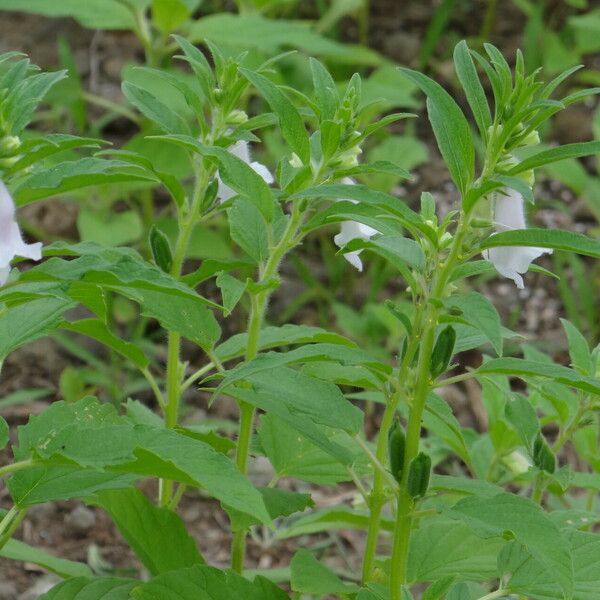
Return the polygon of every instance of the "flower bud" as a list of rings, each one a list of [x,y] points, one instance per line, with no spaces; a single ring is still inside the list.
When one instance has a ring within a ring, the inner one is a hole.
[[[404,431],[399,421],[395,420],[388,434],[388,449],[390,469],[392,474],[398,483],[400,483],[401,479],[405,450],[406,440]]]
[[[297,168],[301,168],[303,167],[303,163],[299,156],[295,153],[292,153],[291,160],[290,158],[289,163],[292,167]]]
[[[244,123],[248,120],[248,116],[246,112],[242,110],[238,109],[231,111],[228,115],[226,120],[227,124],[231,124],[238,125]]]
[[[17,136],[5,136],[0,139],[0,156],[11,156],[17,151],[21,144],[21,139]]]
[[[414,500],[421,498],[425,495],[428,490],[431,472],[431,459],[427,454],[420,452],[412,461],[409,467],[409,471],[407,481],[407,494]]]

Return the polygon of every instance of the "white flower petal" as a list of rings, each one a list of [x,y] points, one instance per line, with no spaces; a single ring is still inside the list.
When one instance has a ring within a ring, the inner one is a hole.
[[[7,282],[6,281],[10,272],[10,263],[14,258],[18,256],[31,259],[36,261],[41,259],[42,243],[26,244],[23,240],[18,225],[15,219],[15,205],[4,183],[0,181],[0,286]]]
[[[526,273],[531,263],[540,256],[546,253],[552,253],[551,249],[532,247],[498,247],[483,251],[483,257],[493,263],[497,271],[503,276],[513,280],[519,289],[524,289],[522,274]],[[524,199],[518,191],[506,189],[501,193],[494,194],[494,225],[499,232],[508,231],[515,229],[525,229],[527,225],[525,217]]]

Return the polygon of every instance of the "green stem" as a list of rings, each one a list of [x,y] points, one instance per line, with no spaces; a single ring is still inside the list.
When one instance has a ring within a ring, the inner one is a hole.
[[[30,467],[36,464],[33,459],[26,459],[28,460],[19,461],[5,466],[0,468],[0,478],[7,475]]]
[[[413,521],[414,502],[407,492],[407,483],[409,467],[419,451],[422,418],[428,395],[433,385],[430,375],[431,360],[441,308],[439,304],[444,295],[448,280],[457,262],[462,259],[461,255],[463,242],[467,232],[469,216],[462,213],[449,255],[441,267],[437,277],[434,282],[427,306],[422,327],[423,332],[419,346],[419,353],[414,390],[408,420],[404,461],[397,503],[397,515],[394,530],[390,574],[390,600],[401,600],[402,588],[407,578],[408,552]],[[401,386],[406,383],[400,380]],[[418,330],[414,334],[419,335]]]
[[[277,274],[279,266],[285,254],[293,244],[302,218],[298,203],[294,203],[289,222],[279,243],[274,247],[260,276],[259,284],[265,284]],[[259,348],[259,338],[271,290],[265,289],[251,294],[251,309],[249,319],[247,347],[245,357],[246,363],[257,356]],[[240,422],[236,453],[236,463],[240,471],[245,475],[247,471],[250,443],[252,436],[255,414],[255,410],[253,406],[240,402]],[[242,573],[245,561],[247,529],[242,529],[234,533],[232,545],[232,569],[238,573]]]
[[[21,509],[14,506],[5,516],[0,523],[0,551],[12,537],[15,532],[20,525],[27,513],[27,509]]]

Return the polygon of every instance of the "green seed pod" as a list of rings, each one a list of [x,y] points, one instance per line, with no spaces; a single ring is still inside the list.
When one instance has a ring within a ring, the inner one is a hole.
[[[165,234],[154,226],[150,229],[149,240],[154,261],[159,268],[168,273],[172,267],[173,261],[171,249],[169,241]]]
[[[396,420],[389,431],[388,438],[388,448],[390,469],[395,479],[400,482],[404,460],[405,448],[406,443],[405,434],[399,421]]]
[[[442,330],[437,339],[432,353],[431,366],[431,374],[433,378],[436,378],[446,371],[453,355],[456,338],[456,333],[454,329],[450,324]]]
[[[407,494],[414,500],[421,498],[425,495],[428,489],[429,485],[431,470],[431,459],[427,454],[420,452],[412,461],[409,467],[409,471],[407,481]]]
[[[551,474],[555,472],[556,468],[556,457],[542,436],[539,434],[534,443],[533,450],[533,458],[535,466],[541,470]]]

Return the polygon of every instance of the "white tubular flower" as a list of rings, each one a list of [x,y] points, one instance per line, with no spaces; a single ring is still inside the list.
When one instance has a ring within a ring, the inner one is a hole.
[[[375,229],[367,225],[354,221],[346,221],[341,223],[341,232],[334,237],[334,243],[340,248],[344,246],[354,239],[368,240],[379,232]],[[363,271],[363,265],[360,256],[361,250],[344,253],[344,258],[359,271]],[[346,178],[342,179],[342,183],[348,185],[356,185],[356,182],[347,176]],[[357,205],[358,202],[354,200],[347,200]]]
[[[531,262],[546,253],[552,253],[552,249],[533,247],[517,247],[510,246],[487,249],[483,253],[483,257],[491,262],[499,273],[505,277],[513,280],[519,289],[524,289],[522,274],[526,273]],[[527,224],[525,218],[524,200],[521,194],[515,190],[507,189],[494,194],[494,224],[498,232],[502,232],[517,229],[527,229]]]
[[[37,261],[41,259],[42,243],[26,244],[23,240],[15,216],[16,211],[14,202],[4,183],[0,180],[0,286],[4,285],[8,278],[10,271],[10,262],[17,256],[28,258]]]
[[[251,159],[249,143],[243,140],[239,140],[228,148],[229,152],[239,158],[247,164],[269,185],[274,182],[273,176],[266,166]],[[217,196],[220,202],[223,203],[238,194],[218,178],[218,189]]]

